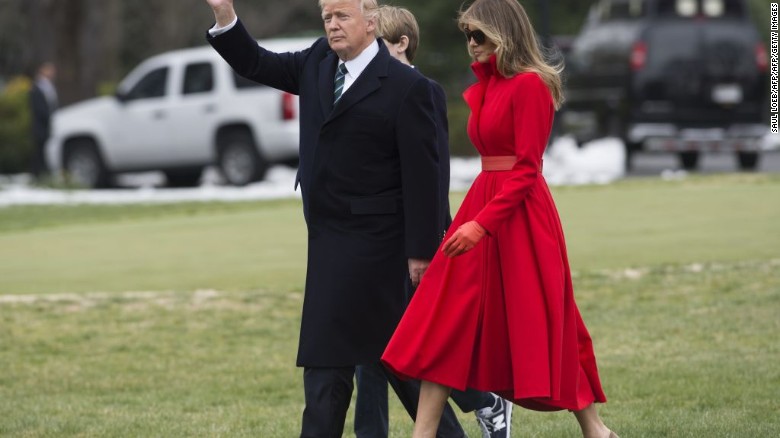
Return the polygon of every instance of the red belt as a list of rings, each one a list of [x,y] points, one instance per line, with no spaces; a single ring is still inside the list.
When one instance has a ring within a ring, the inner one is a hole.
[[[481,156],[482,171],[503,171],[512,170],[517,162],[517,156]],[[543,170],[540,162],[539,173]]]
[[[481,156],[482,168],[483,171],[502,171],[511,170],[514,166],[518,159],[514,156]]]

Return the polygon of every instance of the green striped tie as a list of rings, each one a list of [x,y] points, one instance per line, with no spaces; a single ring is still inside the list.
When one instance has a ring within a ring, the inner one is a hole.
[[[343,90],[345,81],[345,77],[347,70],[345,63],[341,63],[338,67],[335,77],[334,84],[334,105],[337,103],[342,95]]]

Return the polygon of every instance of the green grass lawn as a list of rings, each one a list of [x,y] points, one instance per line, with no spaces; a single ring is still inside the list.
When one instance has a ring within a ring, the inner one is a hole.
[[[303,403],[301,371],[294,367],[305,264],[305,230],[298,200],[228,204],[218,203],[135,206],[22,207],[0,209],[0,436],[43,437],[297,437]],[[753,175],[695,177],[684,181],[633,180],[605,186],[554,188],[566,234],[579,306],[592,334],[608,403],[601,408],[602,417],[624,437],[772,437],[780,435],[780,342],[780,177]],[[514,437],[579,437],[572,414],[531,412],[516,408],[513,421]],[[411,423],[391,394],[391,436],[410,436]],[[472,415],[460,415],[470,437],[479,437]],[[457,206],[463,194],[455,194],[452,203]]]

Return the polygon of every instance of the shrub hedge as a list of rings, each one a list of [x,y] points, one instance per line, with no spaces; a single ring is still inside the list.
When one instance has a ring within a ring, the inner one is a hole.
[[[31,86],[31,80],[25,77],[16,77],[8,82],[6,87],[0,93],[0,174],[28,172],[33,146],[30,123],[29,92]]]

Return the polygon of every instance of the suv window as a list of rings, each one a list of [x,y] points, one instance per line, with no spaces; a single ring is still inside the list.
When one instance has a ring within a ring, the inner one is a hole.
[[[602,2],[600,6],[599,17],[601,21],[618,20],[635,19],[640,18],[646,15],[647,4],[647,0],[608,0]]]
[[[165,95],[165,91],[168,74],[168,67],[161,67],[150,72],[137,82],[126,95],[126,100],[131,100],[151,98],[162,97]]]
[[[182,94],[187,94],[202,93],[211,91],[214,85],[213,74],[213,69],[211,63],[205,62],[200,63],[195,63],[187,65],[185,69]]]
[[[746,13],[744,10],[744,3],[737,0],[702,0],[702,11],[705,16],[714,17],[728,16],[731,17],[743,17]]]
[[[697,0],[665,0],[659,2],[658,11],[660,16],[667,16],[690,17],[697,15]]]
[[[738,0],[661,0],[658,4],[658,15],[668,17],[672,16],[681,17],[688,17],[703,16],[715,18],[726,17],[743,17],[745,13],[742,2]]]
[[[248,79],[233,72],[234,83],[236,88],[239,89],[258,87],[263,87],[264,85],[254,81]]]

